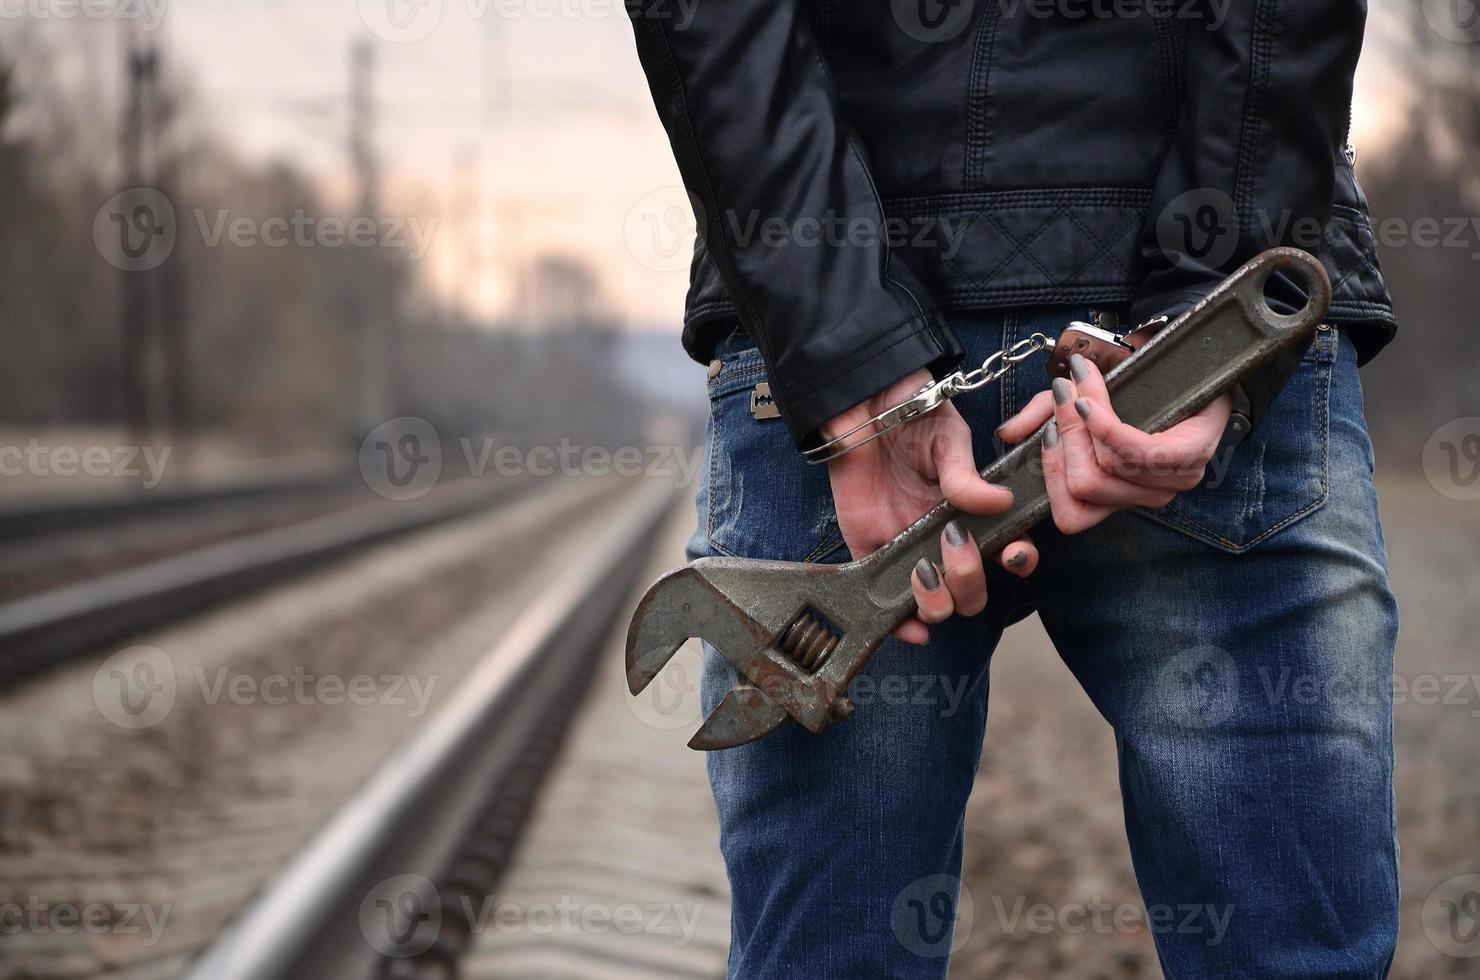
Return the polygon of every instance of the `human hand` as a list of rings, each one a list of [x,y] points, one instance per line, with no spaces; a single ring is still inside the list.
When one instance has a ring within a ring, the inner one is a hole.
[[[927,416],[891,430],[874,441],[829,462],[829,475],[840,527],[854,560],[879,549],[943,498],[960,510],[978,515],[1004,512],[1013,502],[1012,492],[985,482],[975,468],[969,427],[954,406],[947,403]],[[982,556],[970,534],[956,521],[942,531],[942,568],[922,560],[911,577],[919,612],[896,628],[893,635],[906,642],[920,644],[928,641],[928,624],[940,623],[955,613],[974,616],[987,606],[987,590]],[[833,438],[907,398],[931,380],[927,371],[917,371],[866,402],[830,420],[823,428],[824,438]],[[1027,576],[1037,564],[1037,550],[1026,537],[1007,546],[995,559],[1014,575]]]
[[[997,434],[1006,444],[1021,442],[1052,417],[1043,441],[1044,476],[1055,525],[1069,535],[1089,529],[1119,510],[1138,506],[1161,508],[1179,492],[1197,487],[1222,437],[1232,409],[1232,396],[1224,394],[1195,415],[1160,433],[1151,435],[1121,421],[1113,410],[1103,376],[1095,364],[1076,354],[1070,358],[1071,379],[1055,379],[1051,390],[1038,393],[1023,410],[999,428]]]

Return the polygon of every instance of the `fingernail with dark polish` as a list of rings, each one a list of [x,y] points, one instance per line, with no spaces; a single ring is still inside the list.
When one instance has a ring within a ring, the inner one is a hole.
[[[1016,569],[1020,569],[1026,566],[1028,562],[1028,555],[1026,551],[1019,550],[1008,558],[1006,564],[1010,567]]]
[[[1075,400],[1075,408],[1077,412],[1082,418],[1087,419],[1090,413],[1090,404],[1087,399],[1082,398]]]
[[[940,584],[939,574],[934,565],[927,559],[922,559],[917,563],[915,571],[923,587],[928,591],[934,591],[939,588]]]
[[[1044,444],[1046,448],[1052,449],[1057,447],[1059,443],[1059,435],[1056,420],[1051,420],[1046,427],[1043,439]]]
[[[1052,383],[1052,387],[1054,400],[1057,405],[1062,405],[1068,403],[1074,396],[1074,388],[1068,380],[1061,378],[1056,378]]]
[[[1079,381],[1085,380],[1089,374],[1087,361],[1082,355],[1075,353],[1070,356],[1069,361],[1070,370],[1074,378]]]
[[[961,546],[965,544],[967,539],[966,533],[964,529],[957,520],[952,520],[944,527],[944,535],[948,543],[954,546]]]

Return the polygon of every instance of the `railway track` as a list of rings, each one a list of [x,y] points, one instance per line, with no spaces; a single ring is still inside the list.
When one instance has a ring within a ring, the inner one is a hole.
[[[150,521],[162,518],[210,520],[211,508],[224,505],[252,510],[275,502],[279,509],[297,502],[298,512],[269,511],[257,516],[258,528],[233,526],[229,534],[217,528],[144,560],[110,568],[97,575],[78,574],[50,588],[8,596],[0,604],[0,681],[11,681],[148,626],[155,625],[389,539],[512,501],[528,487],[528,482],[469,477],[453,481],[417,499],[398,501],[374,498],[361,486],[357,494],[347,491],[342,480],[321,479],[299,484],[267,484],[190,496],[176,494],[122,500],[77,510],[30,508],[36,523],[27,525],[13,510],[0,518],[0,538],[19,538],[14,548],[44,549],[49,539],[41,535],[46,530],[130,526],[148,532]]]
[[[8,545],[39,537],[79,531],[92,531],[164,516],[195,514],[232,505],[259,507],[280,500],[301,499],[307,495],[325,495],[363,488],[363,481],[351,470],[246,480],[201,487],[165,487],[74,499],[37,498],[10,504],[0,509],[0,541]]]
[[[322,828],[292,862],[185,972],[196,980],[259,980],[307,977],[450,977],[479,926],[467,914],[491,894],[515,852],[526,816],[618,616],[640,582],[655,533],[672,511],[672,488],[651,485],[583,551],[562,582],[553,583],[463,681],[455,696]]]

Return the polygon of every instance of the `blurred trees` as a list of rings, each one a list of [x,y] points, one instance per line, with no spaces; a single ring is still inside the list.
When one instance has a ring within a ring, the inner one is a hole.
[[[1401,126],[1382,152],[1364,155],[1357,170],[1369,194],[1380,259],[1397,308],[1400,330],[1397,340],[1363,374],[1370,428],[1384,464],[1416,467],[1425,442],[1435,428],[1456,417],[1480,414],[1480,172],[1474,161],[1480,149],[1480,26],[1462,21],[1467,3],[1426,3],[1422,0],[1400,0],[1410,31],[1400,41],[1402,73],[1416,96]],[[1431,17],[1452,17],[1453,23],[1435,25]],[[1425,229],[1434,227],[1437,223],[1437,244]]]
[[[120,99],[98,83],[99,65],[118,65],[117,53],[83,31],[64,39],[11,22],[0,42],[0,322],[7,344],[0,365],[0,424],[126,426],[134,416],[128,391],[131,367],[142,361],[148,394],[187,431],[219,433],[268,453],[356,445],[369,421],[356,411],[355,349],[368,311],[383,333],[383,415],[423,415],[448,436],[499,434],[512,443],[569,438],[593,443],[640,439],[647,407],[611,371],[613,345],[621,342],[603,315],[598,284],[589,269],[558,256],[536,261],[525,299],[538,322],[494,325],[463,320],[431,303],[414,268],[409,229],[398,232],[404,248],[292,243],[280,248],[264,244],[268,219],[313,221],[312,237],[329,224],[342,227],[352,216],[334,214],[308,177],[287,162],[249,167],[211,137],[165,51],[153,83],[145,183],[164,192],[174,211],[175,245],[158,269],[121,273],[94,242],[94,218],[127,181],[120,162]],[[149,283],[148,353],[129,348],[122,305],[138,282]],[[247,247],[231,243],[229,223],[246,218],[259,241]],[[407,216],[373,215],[382,235]],[[174,374],[184,375],[178,390],[165,390]]]

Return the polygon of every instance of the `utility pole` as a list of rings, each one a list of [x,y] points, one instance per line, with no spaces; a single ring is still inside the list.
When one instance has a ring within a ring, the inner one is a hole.
[[[388,418],[389,356],[385,306],[387,295],[373,267],[380,256],[371,256],[369,261],[355,265],[368,271],[361,280],[353,281],[347,307],[352,347],[353,441],[355,445],[366,433]],[[380,203],[380,166],[377,146],[374,83],[375,64],[373,47],[366,39],[351,41],[350,54],[349,157],[356,184],[355,217],[378,219]]]
[[[152,271],[121,271],[120,298],[123,388],[125,416],[140,444],[147,442],[160,428],[159,394],[163,381],[163,367],[150,326],[153,294],[157,279]],[[127,88],[120,137],[123,184],[125,188],[145,186],[152,160],[145,160],[150,126],[148,90],[157,78],[158,52],[125,23],[123,57]]]
[[[374,77],[375,69],[374,50],[368,40],[360,39],[351,42],[350,59],[349,154],[357,185],[357,198],[356,209],[359,215],[372,216],[378,212],[379,182],[379,160],[375,140],[376,115],[375,110]]]
[[[196,423],[192,393],[195,379],[191,367],[189,288],[189,258],[187,250],[177,247],[163,265],[149,274],[158,277],[158,314],[161,363],[168,382],[165,395],[164,413],[172,442],[177,444],[175,453],[178,465],[187,466]],[[156,189],[168,200],[177,201],[181,178],[181,157],[177,146],[170,146],[167,137],[178,114],[178,102],[161,82],[153,87],[151,141]]]

